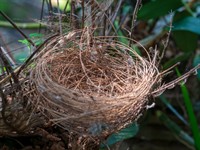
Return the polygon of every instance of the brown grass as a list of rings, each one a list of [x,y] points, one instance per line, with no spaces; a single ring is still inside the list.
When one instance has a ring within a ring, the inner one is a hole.
[[[35,83],[38,95],[39,106],[50,120],[55,124],[57,124],[70,131],[85,135],[100,136],[104,136],[122,128],[132,121],[137,119],[144,107],[146,102],[152,91],[160,86],[161,81],[161,77],[156,65],[156,55],[152,59],[147,52],[148,58],[144,58],[137,54],[135,50],[109,37],[92,36],[87,28],[79,32],[79,31],[57,38],[57,45],[53,42],[44,48],[38,56],[36,63],[36,67],[32,70],[31,80]]]

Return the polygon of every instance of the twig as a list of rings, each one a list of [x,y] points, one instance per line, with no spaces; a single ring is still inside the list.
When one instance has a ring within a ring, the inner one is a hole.
[[[67,0],[67,1],[64,8],[63,12],[65,13],[68,5],[69,4],[69,0]]]
[[[113,24],[117,16],[119,9],[121,5],[124,0],[119,0],[116,7],[114,11],[110,22]],[[113,26],[110,26],[107,32],[107,36],[109,34]]]
[[[12,79],[13,77],[14,83],[18,83],[19,82],[16,76],[13,72],[13,70],[8,61],[4,56],[3,54],[2,47],[0,47],[0,57],[9,75],[10,72]]]
[[[22,29],[37,29],[40,25],[39,23],[31,22],[24,23],[16,22],[15,21],[16,26]],[[14,28],[11,24],[6,21],[0,21],[0,26],[3,27]],[[42,24],[41,23],[41,27],[45,27],[46,26]]]
[[[42,21],[44,8],[44,0],[42,0],[42,7],[40,17],[40,21]],[[39,23],[39,34],[41,30],[41,25],[43,24]]]
[[[11,74],[8,75],[1,80],[0,81],[0,85],[4,84],[6,82],[11,79],[12,75],[11,77]],[[12,72],[15,74],[19,71],[19,67]]]
[[[49,13],[51,17],[53,10],[53,9],[51,0],[49,0]],[[48,1],[48,0],[47,0],[47,1]]]
[[[106,34],[107,23],[107,19],[106,15],[104,15],[103,24],[104,25],[103,28],[103,36],[107,35]],[[104,13],[107,14],[107,11]]]
[[[166,49],[168,45],[170,36],[171,35],[172,25],[172,20],[173,16],[172,18],[172,12],[170,16],[171,16],[170,26],[168,34],[167,32],[167,37],[165,42],[164,45],[163,43],[164,47],[161,54],[157,64],[157,66],[159,66],[161,61],[165,54]]]
[[[33,52],[25,62],[19,69],[20,70],[18,70],[16,75],[18,76],[23,69],[28,65],[30,61],[41,48],[41,47],[45,46],[43,45],[45,44],[50,40],[53,38],[54,38],[59,35],[57,34],[59,33],[57,33],[53,35],[48,38],[39,46],[36,48],[36,46],[34,51],[33,49]]]
[[[2,89],[0,86],[0,96],[2,100],[2,107],[1,114],[3,121],[5,124],[6,125],[15,131],[18,131],[12,124],[8,122],[8,120],[6,116],[6,110],[5,110],[7,106],[7,102],[5,94],[4,94]]]
[[[16,66],[17,68],[16,63],[11,54],[10,55],[11,51],[10,49],[7,45],[9,44],[7,43],[6,43],[2,35],[0,33],[0,43],[2,43],[2,47],[3,53],[9,60],[13,67],[16,68]]]
[[[151,94],[153,95],[157,95],[158,93],[162,93],[163,90],[164,92],[164,90],[173,88],[176,84],[178,84],[182,81],[186,79],[193,74],[196,74],[196,72],[199,68],[200,70],[200,64],[197,65],[197,66],[193,68],[189,71],[176,79],[166,84],[165,84],[158,89],[152,92]]]
[[[94,0],[91,0],[90,7],[91,7],[91,11],[92,21],[91,19],[92,23],[92,29],[96,28],[95,27],[95,16],[97,15],[92,15],[93,12],[95,12],[95,5],[94,7],[95,3]]]
[[[84,0],[82,0],[81,7],[82,5],[82,28],[84,28],[85,16],[84,8],[85,10],[84,5]]]
[[[72,27],[72,29],[75,29],[75,20],[74,16],[75,12],[75,4],[74,0],[71,0],[71,5],[70,18],[70,27]]]
[[[137,0],[133,14],[132,19],[131,31],[130,36],[131,40],[133,38],[133,34],[134,30],[137,17],[137,13],[139,8],[142,1],[143,0]],[[129,47],[131,45],[131,41],[129,41]]]
[[[10,22],[11,25],[12,23],[12,26],[25,38],[30,44],[31,42],[31,45],[35,47],[35,45],[32,40],[31,40],[22,32],[10,18],[5,14],[1,11],[0,12],[0,13],[6,20]]]
[[[57,7],[59,15],[59,24],[60,34],[62,37],[62,25],[61,22],[62,24],[61,19],[61,12],[59,6],[59,0],[57,0]]]

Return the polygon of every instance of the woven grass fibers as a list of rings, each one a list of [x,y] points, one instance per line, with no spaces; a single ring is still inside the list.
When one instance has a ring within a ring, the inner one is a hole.
[[[87,29],[82,31],[71,32],[52,41],[39,53],[35,63],[36,65],[31,74],[31,79],[35,84],[38,97],[38,107],[42,110],[49,120],[58,125],[71,132],[80,134],[81,135],[104,137],[124,127],[131,122],[138,119],[146,105],[151,92],[160,85],[161,77],[155,63],[156,63],[155,58],[151,58],[147,53],[148,58],[144,58],[137,54],[132,48],[122,44],[110,37],[92,36]]]

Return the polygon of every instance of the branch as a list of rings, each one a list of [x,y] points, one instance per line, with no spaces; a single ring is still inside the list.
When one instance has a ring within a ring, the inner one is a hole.
[[[22,36],[28,41],[30,41],[28,42],[32,44],[31,45],[35,47],[35,45],[32,40],[31,40],[23,33],[24,32],[20,30],[22,29],[19,29],[15,23],[5,14],[1,11],[0,10],[0,14],[9,22],[10,22],[10,23]]]

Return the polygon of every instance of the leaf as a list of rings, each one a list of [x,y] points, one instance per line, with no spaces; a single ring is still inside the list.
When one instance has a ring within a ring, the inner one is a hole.
[[[122,43],[126,45],[130,44],[129,43],[129,41],[127,37],[125,36],[124,35],[122,31],[119,27],[119,22],[116,20],[115,19],[114,25],[117,30],[118,28],[117,32],[118,40]],[[141,53],[138,47],[133,44],[132,47],[133,51],[134,49],[140,56]],[[133,55],[130,51],[130,55],[133,56]]]
[[[188,59],[191,55],[193,53],[189,52],[188,53],[184,53],[173,58],[168,61],[163,65],[163,69],[166,69],[170,67],[178,62],[181,62]]]
[[[127,38],[126,38],[121,30],[121,29],[119,29],[119,24],[120,23],[116,20],[115,19],[114,26],[117,30],[118,28],[119,30],[118,29],[117,34],[119,41],[126,45],[128,45],[129,42]]]
[[[185,125],[188,125],[188,123],[185,119],[176,109],[177,108],[174,108],[166,98],[164,95],[162,95],[159,97],[161,100],[169,109],[170,110],[182,121]]]
[[[43,34],[37,33],[33,33],[29,34],[29,37],[32,38],[40,38],[44,36]]]
[[[26,45],[27,47],[29,45],[29,41],[25,39],[23,40],[18,40],[18,42],[19,42]]]
[[[174,39],[177,45],[182,51],[187,52],[193,51],[197,48],[198,44],[198,35],[192,32],[188,31],[174,31],[173,34]]]
[[[200,150],[200,141],[199,143],[200,135],[200,131],[198,126],[197,117],[195,115],[193,107],[189,94],[187,87],[182,83],[181,85],[181,89],[183,97],[183,98],[187,112],[190,124],[190,127],[192,131],[194,139],[196,150]],[[177,67],[176,69],[177,74],[180,78],[181,75]]]
[[[143,6],[142,7],[139,11],[138,14],[138,19],[145,20],[159,18],[157,17],[163,16],[170,13],[172,11],[174,11],[183,5],[181,1],[182,0],[155,0],[151,1],[147,3]]]
[[[39,41],[35,41],[35,45],[38,46],[42,44],[43,42],[43,40],[37,40]]]
[[[63,11],[65,7],[67,0],[59,0],[59,8]],[[72,0],[70,0],[67,6],[66,11],[70,11],[71,9],[71,4],[70,6],[71,1]],[[52,0],[54,1],[51,1],[53,6],[56,7],[57,7],[57,0]]]
[[[198,34],[200,34],[200,18],[190,17],[186,17],[174,23],[173,26],[172,31],[178,31],[176,30],[181,31],[179,30],[184,31],[182,30],[187,31],[188,31]]]
[[[194,57],[193,62],[193,66],[198,66],[196,65],[200,64],[200,54],[198,54]],[[200,82],[200,69],[198,69],[197,72],[197,77]]]
[[[126,5],[122,7],[122,15],[125,16],[129,13],[132,8],[130,5]]]
[[[21,58],[18,60],[22,63],[23,63],[28,59],[26,58]]]
[[[101,144],[101,148],[106,148],[104,147],[109,146],[123,140],[133,137],[138,133],[139,129],[139,127],[137,123],[132,123],[132,124],[128,126],[128,127],[121,130],[117,133],[115,133],[109,136],[105,142]]]
[[[17,64],[21,64],[25,62],[25,61],[28,57],[29,56],[28,51],[24,51],[26,52],[16,53],[13,57],[15,58],[13,59],[17,61],[16,62]]]
[[[156,115],[159,119],[173,134],[181,139],[181,141],[183,141],[184,145],[186,141],[186,145],[188,144],[192,146],[194,145],[194,140],[184,131],[173,121],[165,114],[162,112],[158,110],[157,112],[156,110]]]

